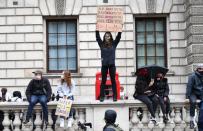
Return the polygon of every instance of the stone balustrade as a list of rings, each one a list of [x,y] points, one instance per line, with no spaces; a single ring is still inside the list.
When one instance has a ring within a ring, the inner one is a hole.
[[[151,122],[149,122],[149,113],[146,106],[138,100],[120,100],[117,102],[112,102],[112,100],[107,100],[101,103],[98,101],[74,101],[73,107],[76,109],[75,119],[73,123],[72,128],[66,129],[66,131],[81,131],[78,126],[79,121],[82,123],[87,122],[91,122],[93,126],[89,131],[102,131],[102,127],[103,127],[105,123],[103,117],[104,119],[104,113],[106,109],[112,109],[116,110],[117,114],[117,119],[116,123],[120,125],[125,131],[190,131],[189,126],[189,122],[190,118],[189,113],[189,104],[182,100],[171,100],[171,107],[170,120],[167,124],[163,123],[163,115],[159,108],[156,113],[156,117],[159,125],[155,125]],[[4,113],[4,118],[2,123],[4,127],[4,131],[30,131],[34,128],[37,131],[53,131],[64,130],[59,127],[59,122],[60,124],[58,117],[55,122],[51,114],[56,107],[57,101],[53,101],[48,103],[49,113],[49,123],[46,129],[43,125],[41,110],[41,107],[38,103],[35,107],[35,112],[34,110],[36,116],[34,122],[30,122],[26,125],[22,124],[23,119],[25,118],[25,114],[28,106],[28,102],[0,102],[0,108]],[[13,121],[9,119],[9,115],[12,111],[15,116],[15,118]],[[139,115],[138,109],[142,109],[142,115]]]

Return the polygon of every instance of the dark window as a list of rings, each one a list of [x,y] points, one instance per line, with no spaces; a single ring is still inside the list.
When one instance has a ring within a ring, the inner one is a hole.
[[[73,72],[77,72],[77,21],[75,20],[60,20],[54,21],[49,20],[51,21],[47,21],[47,43],[48,47],[47,52],[48,50],[47,57],[48,72],[60,72],[63,70],[69,70]]]
[[[167,55],[166,32],[166,22],[165,18],[137,18],[135,19],[136,25],[136,58],[137,68],[142,67],[140,66],[155,64],[162,66],[167,66],[167,58],[166,53]]]

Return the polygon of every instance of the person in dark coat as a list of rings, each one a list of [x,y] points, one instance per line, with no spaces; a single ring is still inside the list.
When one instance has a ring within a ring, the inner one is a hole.
[[[196,124],[195,121],[195,117],[194,119],[195,114],[196,100],[198,99],[202,101],[203,99],[203,64],[199,64],[194,72],[189,76],[186,92],[186,99],[189,99],[190,103],[190,128],[193,129],[194,129]]]
[[[133,96],[134,98],[139,100],[143,102],[147,107],[151,115],[150,121],[154,122],[156,125],[155,113],[158,103],[158,101],[157,96],[156,98],[153,88],[152,90],[153,86],[152,87],[153,83],[153,79],[152,81],[147,71],[147,69],[142,69],[137,76],[137,77],[135,85],[135,92]]]
[[[52,91],[50,83],[48,79],[44,77],[42,77],[42,72],[40,70],[36,70],[38,71],[32,72],[35,74],[35,78],[30,81],[26,90],[26,96],[29,103],[28,109],[26,117],[26,121],[25,119],[24,124],[26,124],[30,121],[29,120],[31,117],[34,106],[39,102],[41,104],[43,111],[43,113],[45,124],[48,124],[48,110],[47,103],[51,98]]]
[[[168,96],[169,94],[169,90],[168,81],[166,77],[165,79],[163,73],[158,73],[156,78],[155,79],[153,86],[153,87],[155,94],[159,101],[160,107],[161,105],[161,111],[162,109],[164,123],[167,123],[168,119],[168,117],[170,110],[170,101]]]
[[[103,131],[123,131],[119,126],[115,124],[116,120],[117,114],[114,110],[106,110],[105,113],[104,119],[106,124],[103,129]]]
[[[101,66],[102,80],[100,90],[100,101],[103,102],[104,100],[104,91],[106,84],[106,82],[108,70],[110,75],[112,85],[113,95],[113,101],[117,101],[116,81],[115,78],[116,69],[115,62],[115,54],[116,48],[121,38],[121,32],[118,32],[118,33],[115,40],[113,40],[112,34],[110,32],[106,32],[104,35],[103,40],[101,40],[100,36],[99,31],[96,31],[96,41],[97,41],[99,46],[101,50],[101,54],[102,68]]]

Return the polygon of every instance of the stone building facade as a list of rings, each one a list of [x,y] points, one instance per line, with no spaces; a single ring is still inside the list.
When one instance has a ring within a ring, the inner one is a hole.
[[[164,20],[166,49],[164,58],[165,64],[169,69],[167,76],[169,80],[171,98],[176,98],[173,96],[179,96],[183,99],[186,89],[187,77],[195,68],[196,64],[203,62],[202,55],[203,49],[203,0],[0,0],[0,88],[7,87],[10,91],[17,90],[24,91],[28,83],[33,76],[32,71],[36,69],[41,69],[50,80],[54,91],[61,74],[61,72],[49,72],[49,60],[47,57],[49,53],[47,41],[48,41],[48,22],[60,20],[74,20],[76,24],[75,41],[76,39],[75,52],[75,70],[73,74],[73,78],[77,84],[77,96],[90,97],[94,97],[95,93],[95,73],[100,70],[101,64],[100,50],[95,39],[95,31],[97,6],[104,5],[121,6],[124,10],[124,21],[122,37],[116,52],[116,60],[117,70],[121,82],[129,96],[132,96],[134,89],[135,77],[131,73],[136,71],[138,64],[137,58],[136,33],[136,20],[142,18],[163,18]]]

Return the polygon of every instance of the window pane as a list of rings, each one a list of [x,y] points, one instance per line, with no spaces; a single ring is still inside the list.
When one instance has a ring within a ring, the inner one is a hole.
[[[138,22],[137,23],[137,32],[144,32],[145,30],[145,22],[144,21],[140,21]]]
[[[163,31],[163,21],[156,21],[156,31]]]
[[[58,55],[59,53],[59,58],[65,58],[67,56],[66,53],[66,48],[60,47],[58,51],[59,51]]]
[[[75,45],[76,43],[76,35],[74,34],[67,34],[67,45]]]
[[[58,22],[58,33],[66,33],[66,23],[64,22]]]
[[[151,45],[147,45],[147,56],[155,56],[155,46]]]
[[[49,59],[49,70],[57,70],[57,59]]]
[[[138,48],[137,51],[137,55],[140,56],[145,56],[145,52],[144,45],[138,45],[137,48]]]
[[[61,70],[66,70],[67,68],[67,58],[63,59],[58,59],[59,67],[58,69]]]
[[[68,48],[68,57],[76,57],[76,49],[74,48]]]
[[[147,35],[147,43],[154,43],[154,33],[152,32],[148,32]]]
[[[70,22],[68,23],[67,24],[67,33],[76,33],[76,24],[73,22],[74,23]]]
[[[137,40],[138,44],[144,44],[145,42],[144,33],[137,33]]]
[[[154,31],[154,27],[153,22],[154,21],[151,20],[147,21],[146,26],[146,31]]]
[[[164,62],[164,57],[157,57],[156,61],[158,61],[156,63],[157,65],[165,67],[164,63],[165,61]]]
[[[66,35],[64,34],[58,34],[58,45],[65,45],[66,43]]]
[[[145,65],[145,58],[143,57],[138,57],[138,58],[137,62],[138,68]]]
[[[69,58],[68,61],[68,69],[71,70],[76,70],[76,58]]]
[[[57,33],[57,22],[49,22],[48,29],[48,33]]]
[[[51,48],[49,50],[49,58],[57,58],[57,49]]]
[[[147,65],[150,65],[155,64],[155,57],[147,57]]]
[[[162,43],[163,45],[164,41],[164,34],[161,32],[156,32],[156,43]]]
[[[164,56],[164,45],[157,45],[156,48],[156,55],[159,56]]]
[[[57,45],[57,34],[49,34],[49,43],[47,44],[52,45]]]

